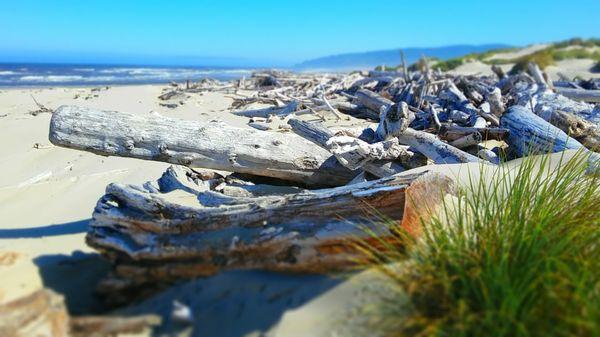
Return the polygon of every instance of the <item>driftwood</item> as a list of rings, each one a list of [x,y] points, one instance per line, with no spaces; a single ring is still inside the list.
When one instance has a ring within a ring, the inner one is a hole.
[[[5,304],[0,305],[0,336],[7,337],[36,336],[65,337],[69,337],[69,317],[62,297],[50,290],[41,289],[29,295]]]
[[[328,146],[330,152],[333,153],[341,164],[353,170],[360,168],[374,161],[389,161],[398,159],[400,162],[408,163],[414,154],[408,150],[408,146],[401,146],[396,138],[371,144],[354,137],[344,136],[336,136],[329,139],[326,145]]]
[[[560,129],[583,144],[589,149],[595,151],[600,151],[600,109],[589,104],[573,101],[561,95],[553,93],[549,91],[542,91],[533,97],[536,103],[533,110],[536,114]]]
[[[365,209],[374,208],[381,215],[394,219],[402,219],[405,188],[422,174],[387,177],[377,180],[340,187],[289,194],[249,198],[230,197],[211,190],[196,195],[180,190],[175,202],[171,198],[176,191],[151,193],[143,188],[110,183],[95,209],[86,241],[115,264],[114,275],[101,284],[101,290],[109,292],[128,289],[149,290],[152,286],[181,279],[211,275],[221,270],[236,268],[256,268],[273,270],[303,272],[327,272],[352,265],[356,254],[352,240],[367,234],[356,224],[368,224],[376,219]],[[188,202],[182,203],[186,194]],[[140,287],[144,283],[148,288]]]
[[[508,142],[512,150],[516,152],[518,156],[522,156],[534,153],[558,152],[570,149],[580,149],[584,148],[582,144],[561,130],[530,111],[526,108],[519,106],[513,106],[504,114],[501,120],[501,125],[509,130]]]
[[[379,125],[376,132],[380,140],[385,140],[395,136],[407,129],[410,124],[415,118],[413,113],[409,109],[408,105],[404,102],[395,105],[388,109],[381,109]]]
[[[161,324],[161,317],[154,315],[143,315],[141,316],[126,317],[114,316],[90,316],[72,317],[70,321],[70,328],[71,336],[76,337],[103,337],[118,336],[124,334],[139,334],[144,332],[151,327],[156,326]]]
[[[423,154],[437,164],[448,164],[474,162],[482,162],[479,158],[461,150],[442,141],[434,135],[425,132],[414,130],[409,128],[397,136],[401,144],[409,145],[413,149]]]
[[[440,131],[440,137],[447,140],[453,140],[475,133],[479,133],[483,139],[487,140],[494,139],[500,140],[505,139],[509,131],[509,130],[505,128],[472,127],[450,126],[443,125]]]
[[[142,117],[131,114],[97,110],[70,106],[61,106],[53,115],[50,126],[50,141],[56,145],[83,150],[103,155],[129,157],[173,163],[193,167],[200,167],[272,177],[315,186],[343,185],[353,178],[352,172],[340,165],[330,153],[299,137],[230,127],[218,122],[204,123],[152,116]]]
[[[501,90],[498,88],[494,88],[488,92],[486,96],[486,98],[490,105],[490,109],[492,114],[498,117],[501,117],[505,110],[505,108],[504,104],[502,100]]]
[[[356,92],[356,103],[360,104],[379,114],[383,111],[389,110],[394,104],[394,102],[381,96],[374,92],[366,89],[361,89]]]
[[[562,88],[558,87],[554,90],[560,94],[574,100],[593,103],[600,103],[600,90],[590,90],[574,88]]]
[[[317,123],[311,123],[296,119],[290,119],[288,122],[294,132],[303,137],[326,149],[330,150],[332,145],[328,143],[330,139],[334,137],[335,133],[328,129]],[[362,154],[358,154],[356,155],[362,159],[362,165],[360,165],[364,170],[378,177],[385,177],[390,176],[405,170],[404,166],[389,160],[381,160],[381,158],[373,157],[369,157],[370,151],[362,151]],[[411,159],[412,155],[407,151],[402,151],[402,154],[399,153],[399,159],[405,159],[404,165],[410,166],[415,161]]]
[[[262,131],[229,127],[221,123],[203,123],[152,116],[148,117],[71,107],[61,107],[52,117],[50,138],[55,144],[101,154],[132,157],[233,172],[223,175],[176,166],[167,170],[159,180],[138,186],[110,184],[95,209],[86,241],[112,262],[115,270],[98,288],[109,293],[120,292],[124,297],[108,297],[117,300],[143,294],[178,280],[210,275],[232,268],[252,268],[299,272],[327,272],[349,267],[357,259],[356,238],[364,239],[366,234],[356,223],[367,225],[380,219],[374,214],[382,214],[397,221],[411,233],[419,235],[421,219],[430,216],[453,186],[451,179],[430,173],[401,172],[407,169],[429,164],[468,163],[500,163],[499,154],[524,156],[536,151],[548,152],[587,148],[596,150],[599,143],[600,108],[584,102],[575,101],[551,90],[551,84],[537,66],[529,65],[533,76],[523,73],[508,76],[496,67],[499,80],[492,76],[456,76],[431,70],[425,59],[421,71],[404,67],[403,71],[359,72],[348,74],[298,74],[276,71],[262,71],[247,79],[228,83],[208,80],[167,89],[163,98],[171,99],[196,92],[217,90],[232,93],[231,113],[251,118],[249,125]],[[329,129],[318,123],[308,123],[292,117],[311,113],[325,121],[327,112],[333,112],[340,121],[344,114],[380,122],[377,126],[363,124],[358,130],[341,127]],[[572,89],[577,90],[578,99],[590,100],[600,82],[568,81],[557,90],[573,98]],[[391,234],[386,228],[376,227],[377,240],[387,240]],[[276,133],[267,130],[289,126],[297,135]],[[269,105],[260,109],[249,109],[253,103]],[[302,189],[338,185],[334,188],[311,190]],[[94,326],[94,318],[87,318],[88,326]]]

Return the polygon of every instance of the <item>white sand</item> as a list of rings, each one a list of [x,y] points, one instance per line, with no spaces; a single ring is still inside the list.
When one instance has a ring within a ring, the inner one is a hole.
[[[63,104],[75,104],[98,108],[146,114],[153,110],[167,116],[199,120],[222,119],[230,124],[242,126],[247,120],[221,111],[229,107],[230,100],[221,94],[207,93],[201,96],[197,94],[187,100],[186,104],[173,110],[159,106],[157,96],[161,93],[162,86],[123,86],[95,92],[100,96],[86,100],[82,98],[74,99],[75,94],[90,94],[90,89],[71,88],[41,89],[0,89],[0,115],[7,115],[0,118],[0,163],[2,170],[0,177],[0,273],[3,277],[0,286],[0,302],[15,298],[40,286],[43,280],[54,278],[52,265],[60,265],[60,258],[56,258],[56,254],[65,254],[64,260],[76,251],[91,252],[84,242],[86,222],[90,217],[96,202],[103,193],[106,185],[111,182],[141,183],[159,177],[169,164],[122,158],[109,158],[53,146],[48,142],[49,113],[32,116],[28,112],[37,109],[30,95],[49,108],[55,108]],[[84,289],[72,289],[89,295],[94,284],[82,284]],[[66,268],[56,267],[57,271],[64,273]],[[45,271],[41,274],[37,273],[40,267]],[[14,256],[10,260],[1,256]],[[76,262],[73,268],[78,270]]]
[[[48,142],[49,114],[32,115],[28,112],[38,109],[30,96],[51,109],[66,103],[110,110],[126,111],[143,115],[155,111],[165,116],[204,121],[219,119],[231,125],[246,127],[247,118],[238,117],[227,112],[231,99],[220,93],[191,94],[184,105],[173,109],[161,107],[157,98],[164,86],[143,85],[139,86],[122,86],[94,92],[98,97],[83,99],[92,92],[89,88],[20,89],[0,89],[0,160],[2,171],[0,178],[0,256],[0,304],[25,295],[42,286],[49,287],[66,296],[69,309],[75,313],[95,312],[99,307],[93,294],[95,284],[108,267],[84,242],[86,227],[98,199],[103,195],[106,185],[112,182],[138,184],[158,178],[170,164],[131,159],[102,157],[85,152],[56,147]],[[302,296],[307,297],[320,282],[308,283]],[[353,119],[340,123],[344,126],[364,125],[363,121]],[[258,279],[276,287],[267,276],[262,276]],[[223,285],[219,289],[225,292],[227,286]],[[280,312],[286,306],[278,305]]]
[[[556,65],[548,66],[545,70],[552,79],[555,80],[561,79],[558,74],[559,72],[571,79],[579,76],[584,79],[595,78],[600,78],[600,73],[593,73],[589,71],[596,63],[596,61],[589,59],[569,59],[567,60],[558,61]]]
[[[548,47],[550,44],[535,44],[514,51],[494,54],[487,59],[489,61],[499,59],[504,60],[508,60],[517,58],[528,55]]]
[[[472,60],[465,63],[448,72],[451,74],[462,75],[483,75],[490,76],[495,75],[491,69],[491,65],[489,65],[477,60]],[[499,65],[506,73],[512,68],[513,64],[507,64],[505,65]]]

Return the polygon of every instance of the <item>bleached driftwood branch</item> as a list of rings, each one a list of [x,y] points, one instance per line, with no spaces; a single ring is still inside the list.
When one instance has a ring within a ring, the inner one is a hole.
[[[50,126],[50,141],[55,145],[87,151],[102,155],[128,157],[172,163],[192,167],[200,167],[279,178],[314,186],[332,186],[345,184],[353,178],[352,172],[341,165],[337,161],[329,152],[300,137],[231,127],[219,122],[204,123],[193,121],[186,121],[156,116],[141,117],[133,114],[98,110],[72,106],[61,106],[53,115]]]

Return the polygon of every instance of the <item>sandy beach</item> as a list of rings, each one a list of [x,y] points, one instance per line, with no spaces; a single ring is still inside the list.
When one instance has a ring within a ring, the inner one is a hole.
[[[48,141],[49,113],[42,113],[35,116],[30,113],[38,108],[33,99],[51,109],[67,104],[130,112],[141,115],[155,113],[170,117],[200,121],[221,120],[233,126],[246,127],[247,119],[227,112],[232,99],[221,93],[192,94],[184,104],[174,109],[160,106],[157,98],[166,86],[156,85],[138,85],[96,89],[88,88],[22,88],[0,89],[0,141],[4,144],[0,154],[3,173],[0,177],[0,273],[0,303],[6,303],[46,286],[64,296],[69,312],[74,315],[99,313],[104,309],[93,293],[98,280],[109,270],[109,264],[85,244],[87,225],[97,200],[103,195],[106,185],[112,182],[139,184],[158,178],[170,164],[132,159],[105,157],[54,146]],[[339,315],[340,301],[352,301],[363,288],[360,275],[357,282],[346,282],[344,277],[281,275],[256,271],[224,272],[224,274],[183,284],[126,311],[130,313],[156,312],[168,317],[173,300],[190,301],[204,323],[202,335],[253,335],[269,332],[269,336],[303,336],[308,329],[317,335],[329,335],[326,323],[334,324],[335,320],[323,318]],[[336,125],[352,126],[366,124],[353,118]],[[226,323],[233,318],[239,323],[224,330]],[[203,288],[200,296],[190,296],[198,291]],[[315,322],[320,322],[320,329],[314,329]]]
[[[40,105],[53,110],[65,104],[111,111],[127,112],[142,116],[156,115],[200,122],[221,121],[231,126],[248,128],[248,118],[229,113],[234,96],[245,97],[253,92],[240,89],[235,92],[215,91],[189,92],[175,100],[175,107],[167,107],[158,97],[170,88],[165,85],[128,85],[124,86],[0,88],[0,163],[3,168],[0,178],[0,293],[0,304],[11,302],[42,288],[50,289],[63,296],[69,313],[74,316],[110,313],[94,291],[98,283],[111,269],[110,264],[86,244],[85,237],[93,210],[107,185],[114,182],[137,185],[157,179],[171,164],[120,157],[106,157],[52,145],[48,138],[51,112],[39,112]],[[369,319],[361,311],[373,289],[385,287],[382,279],[373,271],[333,276],[281,274],[271,272],[236,270],[181,283],[140,302],[117,310],[122,315],[159,314],[163,319],[163,325],[152,335],[238,336],[365,336],[363,321]],[[436,171],[451,176],[458,184],[467,185],[469,176],[480,173],[480,166],[473,164],[423,166],[410,172]],[[589,78],[599,75],[588,72],[592,60],[566,60],[548,68],[547,73],[558,80],[558,73]],[[339,121],[328,111],[323,125],[335,128],[366,128],[369,122],[346,115]],[[169,319],[175,301],[187,304],[197,324],[181,326]],[[460,66],[450,73],[462,75],[493,75],[490,66],[478,61],[471,61]],[[275,119],[269,132],[291,132],[277,128],[286,122]],[[304,120],[321,120],[315,115],[302,115]],[[259,108],[261,104],[255,103],[245,108]],[[507,72],[513,66],[508,64],[501,67]],[[539,47],[533,46],[524,50],[530,52]],[[503,57],[521,55],[520,51]]]

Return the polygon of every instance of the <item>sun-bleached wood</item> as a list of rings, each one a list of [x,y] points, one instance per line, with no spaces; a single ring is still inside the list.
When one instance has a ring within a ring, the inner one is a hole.
[[[600,90],[591,90],[572,88],[566,88],[558,87],[554,89],[558,93],[569,98],[579,101],[594,103],[600,103]]]
[[[54,112],[50,125],[50,141],[55,145],[92,152],[100,155],[130,157],[178,164],[190,167],[199,167],[272,177],[301,183],[312,186],[335,186],[345,184],[356,175],[344,167],[327,151],[296,135],[272,133],[232,127],[220,122],[207,122],[187,121],[159,116],[142,116],[126,113],[98,110],[73,106],[62,106]]]
[[[436,136],[429,133],[408,128],[397,136],[401,144],[408,145],[413,149],[421,153],[433,161],[437,164],[448,164],[474,162],[482,162],[482,160],[472,155],[442,141]]]
[[[292,118],[288,122],[294,132],[322,147],[329,150],[330,146],[328,142],[331,138],[335,136],[334,132],[328,129],[319,123],[311,123],[297,119]],[[380,160],[377,158],[371,158],[362,165],[362,169],[378,177],[386,177],[406,170],[403,166],[396,162],[388,160]],[[409,154],[406,155],[398,159],[406,159]]]
[[[99,251],[115,265],[114,272],[100,287],[106,292],[117,291],[146,284],[150,285],[209,275],[227,269],[252,268],[300,272],[327,272],[352,265],[357,255],[352,240],[367,236],[358,224],[367,225],[382,215],[392,219],[402,219],[405,188],[424,173],[411,175],[394,176],[372,181],[333,188],[251,198],[226,196],[213,190],[195,194],[181,190],[191,203],[182,204],[182,195],[175,199],[170,198],[175,192],[149,192],[143,188],[111,183],[95,208],[86,239],[88,244]],[[369,214],[368,209],[376,209],[379,215]],[[380,227],[382,237],[390,234]]]

